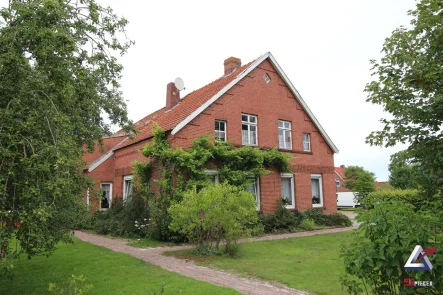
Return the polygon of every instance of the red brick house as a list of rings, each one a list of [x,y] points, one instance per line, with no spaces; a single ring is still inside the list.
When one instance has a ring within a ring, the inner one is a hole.
[[[113,198],[121,197],[125,198],[132,192],[132,163],[136,160],[146,161],[139,151],[152,140],[152,130],[156,122],[167,134],[167,138],[172,147],[189,148],[194,139],[203,135],[214,135],[221,140],[233,141],[234,145],[247,145],[267,148],[278,147],[282,151],[292,154],[296,159],[291,168],[295,174],[281,174],[275,171],[258,179],[248,188],[254,195],[258,204],[258,208],[264,212],[274,212],[278,200],[285,197],[289,202],[288,208],[303,210],[310,208],[322,208],[329,214],[337,211],[334,163],[333,156],[338,150],[283,71],[271,53],[267,53],[242,67],[240,59],[232,57],[224,60],[224,76],[193,92],[180,99],[180,93],[172,83],[168,83],[165,106],[135,123],[139,133],[131,140],[123,133],[117,133],[104,139],[104,153],[97,152],[84,156],[89,168],[84,172],[94,179],[97,188],[101,187],[105,192],[105,199],[99,204],[101,208],[107,208]],[[207,173],[214,176],[214,181],[218,181],[217,170],[206,170]]]

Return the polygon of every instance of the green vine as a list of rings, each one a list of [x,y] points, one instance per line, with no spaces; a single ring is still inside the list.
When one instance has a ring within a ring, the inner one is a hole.
[[[159,234],[153,234],[156,238],[165,240],[170,233],[164,221],[169,220],[167,210],[173,203],[181,201],[184,192],[194,188],[200,189],[211,184],[211,177],[205,173],[205,169],[214,169],[218,172],[220,182],[244,188],[254,178],[268,174],[270,169],[275,169],[280,172],[291,172],[290,167],[293,156],[280,152],[277,148],[269,149],[254,148],[246,146],[237,148],[230,142],[214,142],[207,136],[203,136],[194,140],[192,147],[185,150],[181,148],[172,149],[167,141],[165,132],[157,126],[153,133],[154,137],[152,143],[145,146],[141,154],[150,159],[148,163],[137,162],[135,173],[139,180],[139,187],[146,188],[152,172],[152,166],[159,165],[161,170],[161,178],[152,180],[158,183],[160,188],[155,197],[150,202],[151,216],[153,220],[153,232],[163,232]],[[151,164],[156,161],[156,165]],[[163,230],[158,229],[163,226]]]

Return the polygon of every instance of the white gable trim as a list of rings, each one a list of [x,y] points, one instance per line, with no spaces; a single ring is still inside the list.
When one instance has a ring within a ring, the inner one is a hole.
[[[98,158],[89,165],[88,172],[91,172],[98,167],[108,159],[114,154],[114,150],[120,146],[128,137],[125,138],[111,149],[109,151]]]
[[[334,170],[334,171],[339,177],[343,182],[344,180],[337,171]]]
[[[295,88],[291,82],[270,52],[268,52],[260,57],[247,68],[242,72],[238,74],[236,78],[227,85],[216,94],[198,108],[182,121],[172,130],[171,134],[173,135],[180,131],[184,127],[194,119],[208,107],[253,70],[266,59],[269,58],[272,64],[283,79],[303,108],[311,119],[314,124],[322,135],[334,153],[338,153],[338,149],[327,134],[326,132],[315,117],[301,96]]]

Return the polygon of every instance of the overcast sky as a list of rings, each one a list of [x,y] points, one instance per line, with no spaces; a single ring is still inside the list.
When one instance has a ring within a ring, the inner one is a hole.
[[[363,91],[366,83],[371,81],[369,60],[381,58],[380,51],[385,38],[389,36],[393,30],[401,25],[409,25],[410,18],[406,12],[415,7],[415,1],[411,0],[287,1],[170,1],[100,0],[102,4],[112,6],[116,13],[129,19],[128,36],[137,42],[121,60],[124,66],[122,90],[127,101],[130,118],[135,121],[165,105],[166,85],[177,77],[184,79],[186,89],[181,96],[199,88],[223,75],[223,60],[233,55],[246,63],[269,51],[271,52],[340,151],[335,157],[335,165],[357,165],[375,173],[379,181],[388,180],[389,155],[405,147],[386,148],[374,147],[365,144],[365,138],[371,131],[380,129],[379,119],[384,115],[381,108],[366,102],[366,95]],[[4,4],[7,0],[0,0]]]

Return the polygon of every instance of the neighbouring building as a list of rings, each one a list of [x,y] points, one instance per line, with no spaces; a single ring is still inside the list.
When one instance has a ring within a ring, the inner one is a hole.
[[[114,197],[126,199],[132,192],[132,163],[136,160],[147,161],[140,153],[141,149],[152,140],[152,130],[156,123],[167,133],[167,138],[172,147],[189,148],[195,138],[205,135],[214,135],[220,139],[232,141],[237,146],[246,145],[263,148],[277,147],[282,151],[292,154],[296,159],[291,169],[295,174],[273,171],[257,180],[248,188],[254,194],[260,210],[264,212],[272,212],[276,209],[277,201],[283,198],[288,200],[288,208],[303,210],[311,208],[322,208],[329,214],[337,211],[336,192],[336,173],[334,169],[334,154],[339,151],[270,52],[251,62],[242,66],[240,59],[231,57],[224,61],[224,72],[220,78],[193,92],[182,98],[172,82],[167,85],[165,106],[135,123],[139,133],[131,140],[122,131],[104,139],[104,151],[85,155],[88,166],[85,171],[95,182],[95,186],[103,190],[104,197],[99,204],[92,204],[93,208],[108,209]],[[214,177],[214,181],[218,180],[217,169],[206,171]],[[87,195],[86,202],[90,202]]]

